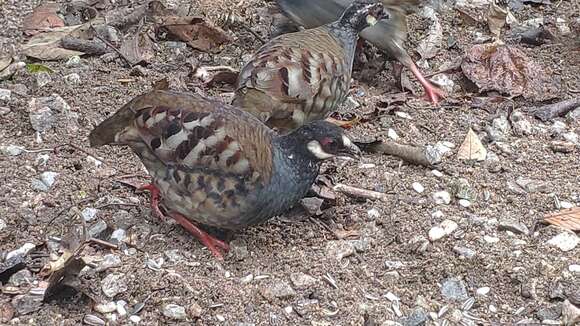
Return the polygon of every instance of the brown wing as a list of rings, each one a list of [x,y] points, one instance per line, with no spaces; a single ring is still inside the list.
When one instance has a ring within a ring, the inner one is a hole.
[[[108,143],[127,143],[140,154],[146,165],[145,159],[156,160],[166,165],[182,166],[227,175],[235,175],[263,181],[270,179],[272,171],[272,132],[255,118],[241,111],[219,102],[193,95],[166,91],[152,91],[135,98],[112,116],[96,127],[89,137],[92,145],[100,145]],[[150,157],[142,151],[148,151],[155,157]]]
[[[343,48],[328,32],[325,27],[300,32],[282,35],[263,46],[245,66],[240,73],[234,105],[240,106],[265,120],[292,119],[298,125],[323,117],[343,101],[349,87],[350,80],[351,62],[347,62],[346,56]],[[266,118],[262,118],[265,112]]]

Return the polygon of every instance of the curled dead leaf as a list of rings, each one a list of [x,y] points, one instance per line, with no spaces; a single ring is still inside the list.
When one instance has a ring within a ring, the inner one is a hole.
[[[222,29],[211,24],[204,17],[190,17],[167,16],[158,18],[156,33],[158,38],[169,40],[179,40],[187,43],[193,48],[205,52],[214,51],[219,47],[224,44],[231,42],[231,37],[225,33]]]
[[[23,54],[29,57],[45,61],[58,60],[64,60],[76,55],[79,56],[84,54],[83,52],[61,48],[61,40],[76,30],[80,26],[69,26],[67,27],[63,27],[55,28],[48,32],[38,34],[32,37],[27,43],[22,46],[22,50]]]
[[[506,18],[508,14],[508,10],[502,8],[492,1],[490,4],[487,17],[487,21],[488,27],[490,31],[494,36],[499,37],[501,33],[502,28],[506,25]]]
[[[466,136],[464,141],[460,147],[457,154],[457,158],[463,160],[471,160],[482,161],[486,159],[487,155],[487,151],[474,131],[470,128]]]
[[[41,5],[34,9],[32,13],[23,19],[23,27],[24,33],[28,35],[32,35],[36,34],[40,31],[49,29],[57,27],[65,27],[64,22],[56,13],[60,8],[60,4],[56,3],[46,3]]]
[[[575,207],[573,208],[567,209],[545,215],[543,221],[545,223],[554,225],[559,226],[568,230],[575,231],[580,231],[580,207]]]
[[[508,45],[496,43],[474,45],[467,51],[461,66],[462,70],[466,76],[478,86],[481,92],[490,91],[497,91],[514,96],[521,95],[525,98],[537,101],[543,101],[557,97],[560,89],[560,82],[554,78],[552,73],[528,57],[522,50]]]

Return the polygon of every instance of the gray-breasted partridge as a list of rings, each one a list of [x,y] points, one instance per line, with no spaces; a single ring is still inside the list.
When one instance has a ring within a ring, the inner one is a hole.
[[[404,47],[408,32],[406,17],[422,0],[380,0],[389,15],[389,19],[380,21],[375,25],[364,30],[360,33],[361,37],[373,44],[386,53],[391,59],[395,59],[400,62],[412,72],[423,87],[428,98],[436,105],[439,101],[440,97],[444,97],[444,92],[430,83],[422,74]],[[335,20],[353,0],[277,0],[279,7],[292,21],[306,28],[313,28]]]
[[[245,65],[239,74],[236,91],[232,104],[251,113],[269,126],[283,133],[314,120],[324,119],[346,99],[350,86],[352,66],[359,32],[386,16],[383,6],[372,0],[356,0],[346,10],[342,10],[342,15],[335,21],[316,28],[281,35],[264,44]]]
[[[199,227],[204,225],[227,230],[236,230],[262,222],[285,211],[298,202],[310,188],[318,174],[321,161],[335,157],[353,157],[360,154],[360,150],[347,138],[339,127],[324,121],[318,121],[305,125],[286,135],[278,135],[253,116],[221,102],[190,94],[156,90],[136,97],[96,127],[88,137],[92,147],[108,144],[126,144],[139,156],[152,178],[152,184],[143,187],[151,192],[151,204],[153,209],[162,219],[165,215],[159,205],[181,225],[200,240],[218,258],[223,257],[218,248],[228,250],[228,244],[212,237]]]

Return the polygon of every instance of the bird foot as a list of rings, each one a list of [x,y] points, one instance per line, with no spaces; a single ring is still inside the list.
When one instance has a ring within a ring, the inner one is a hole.
[[[154,213],[163,221],[166,221],[167,218],[160,208],[160,198],[161,198],[159,189],[154,184],[150,183],[141,186],[137,188],[137,191],[147,191],[150,193],[151,199],[151,208]]]
[[[445,97],[446,95],[443,90],[439,89],[439,88],[434,86],[430,81],[425,78],[414,63],[412,63],[409,68],[414,75],[424,88],[426,94],[425,95],[427,99],[431,101],[435,105],[437,105],[441,99]]]
[[[195,237],[204,245],[208,248],[211,253],[218,259],[223,260],[223,254],[217,249],[219,248],[226,252],[229,250],[229,246],[227,243],[212,236],[197,226],[192,223],[188,218],[181,214],[176,212],[171,212],[170,216],[179,224]]]

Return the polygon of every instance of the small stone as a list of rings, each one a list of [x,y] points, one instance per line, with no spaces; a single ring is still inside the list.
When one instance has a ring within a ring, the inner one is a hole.
[[[497,308],[493,305],[489,305],[488,308],[489,311],[493,313],[496,313],[497,312]]]
[[[43,304],[42,300],[42,296],[33,295],[29,294],[25,294],[23,295],[19,295],[15,296],[12,300],[12,305],[18,313],[20,315],[24,315],[39,310]]]
[[[471,202],[468,200],[464,199],[460,199],[458,202],[458,204],[462,207],[466,208],[471,206]]]
[[[123,229],[117,229],[113,231],[110,237],[111,242],[117,244],[123,242],[127,237],[126,231]]]
[[[290,276],[291,281],[293,285],[297,288],[301,289],[305,289],[313,286],[318,283],[317,279],[307,274],[300,272],[296,272],[298,273],[292,273]]]
[[[240,279],[240,283],[245,284],[247,284],[253,281],[254,280],[254,276],[253,274],[249,274],[241,278]]]
[[[550,239],[547,243],[553,246],[557,247],[561,250],[565,252],[572,250],[577,246],[580,241],[580,238],[571,232],[563,232]]]
[[[564,325],[576,325],[580,324],[580,307],[577,306],[568,300],[565,300],[562,304],[562,317]]]
[[[81,213],[82,216],[84,220],[88,222],[89,221],[93,220],[95,218],[98,211],[96,208],[88,207],[86,207]]]
[[[486,235],[484,237],[484,241],[490,244],[496,243],[499,242],[500,239],[499,238]]]
[[[11,109],[8,107],[4,107],[0,106],[0,116],[6,115],[11,112]]]
[[[399,139],[400,138],[399,136],[394,129],[390,128],[389,128],[387,132],[387,137],[395,141]]]
[[[172,249],[170,250],[166,250],[164,253],[164,254],[171,263],[175,263],[180,262],[183,258],[178,249]]]
[[[428,313],[422,308],[416,308],[409,316],[405,318],[400,320],[403,326],[416,326],[425,325],[429,317]]]
[[[322,214],[322,212],[321,208],[324,201],[323,199],[316,197],[307,197],[302,199],[301,198],[300,204],[301,202],[302,207],[306,210],[308,214],[312,216],[316,216]]]
[[[80,56],[76,55],[71,57],[70,57],[65,64],[66,66],[70,68],[74,67],[78,67],[82,65],[82,62]]]
[[[395,114],[398,117],[405,119],[412,120],[412,118],[408,113],[401,111],[396,111]]]
[[[474,200],[476,199],[476,194],[474,190],[472,188],[468,180],[464,178],[459,178],[453,182],[452,187],[451,185],[453,195],[457,198],[459,199]]]
[[[353,244],[349,242],[341,240],[335,241],[329,241],[326,246],[326,250],[327,256],[335,259],[338,261],[355,253],[356,250]]]
[[[157,258],[159,259],[150,259],[152,258],[147,259],[145,263],[146,267],[150,269],[155,271],[159,271],[161,270],[164,263],[164,259],[161,257]]]
[[[565,140],[574,144],[578,145],[580,144],[579,139],[579,135],[574,132],[569,132],[562,134],[562,136]]]
[[[33,129],[39,132],[43,132],[51,128],[56,121],[56,117],[54,115],[52,111],[49,107],[42,107],[30,112],[29,117],[30,122]]]
[[[16,156],[21,154],[25,149],[24,147],[15,145],[8,145],[4,146],[0,146],[0,151],[3,155],[8,156]]]
[[[571,33],[572,31],[567,22],[565,19],[558,17],[555,23],[561,35],[567,35]]]
[[[575,207],[575,205],[573,203],[565,201],[560,201],[560,208],[563,209],[569,209]]]
[[[216,319],[220,322],[225,322],[226,319],[225,318],[223,315],[218,314],[217,316],[216,314]]]
[[[460,280],[456,278],[449,278],[444,281],[441,288],[441,293],[444,298],[448,300],[455,301],[462,301],[468,299],[468,295],[464,283]]]
[[[129,320],[133,323],[139,323],[141,321],[141,317],[140,317],[137,315],[133,315],[129,317]]]
[[[445,74],[438,74],[434,76],[430,79],[433,81],[438,85],[444,90],[446,94],[453,94],[455,84],[453,80],[449,78],[449,76]]]
[[[98,238],[100,234],[106,230],[107,229],[107,225],[103,220],[99,220],[93,225],[89,228],[89,235],[92,237]]]
[[[229,255],[239,261],[240,261],[244,260],[250,256],[250,253],[247,246],[246,242],[243,241],[239,239],[234,239],[234,240],[230,242],[230,246]]]
[[[553,305],[541,309],[536,312],[536,316],[540,321],[549,320],[555,320],[559,318],[562,314],[562,305],[563,304],[560,303]]]
[[[380,212],[375,208],[373,208],[367,211],[368,218],[373,219],[373,220],[376,219],[380,218]]]
[[[476,294],[480,296],[486,296],[491,290],[491,288],[489,287],[481,287],[476,290]]]
[[[112,268],[120,267],[122,264],[122,262],[119,256],[114,254],[108,254],[103,257],[103,261],[99,264],[98,269],[99,271],[103,271]]]
[[[176,320],[185,320],[187,317],[187,315],[184,307],[176,304],[167,304],[163,306],[162,313],[165,317]]]
[[[283,281],[279,281],[268,286],[260,288],[260,292],[265,299],[272,301],[275,299],[287,299],[295,296],[297,294],[294,290],[287,282]]]
[[[17,249],[9,252],[6,254],[5,261],[7,261],[14,257],[20,256],[23,257],[27,255],[32,249],[36,248],[36,245],[35,245],[31,243],[26,243]]]
[[[123,317],[127,315],[127,309],[126,311],[127,302],[123,300],[120,300],[116,302],[116,308],[117,314],[121,317]]]
[[[443,177],[443,173],[438,170],[433,170],[431,171],[434,176],[439,178]]]
[[[41,88],[51,83],[52,81],[52,79],[49,73],[47,72],[40,72],[36,74],[36,84],[38,88]]]
[[[531,123],[525,117],[521,112],[514,112],[511,117],[512,119],[512,125],[514,129],[515,132],[520,135],[531,135],[533,132],[533,128]]]
[[[400,298],[393,293],[389,291],[385,296],[388,300],[392,302],[396,301],[400,301]]]
[[[571,264],[573,265],[569,265],[568,270],[572,273],[580,273],[580,265],[578,264]]]
[[[518,185],[525,190],[525,191],[529,193],[546,192],[550,189],[548,189],[548,184],[545,182],[539,180],[535,180],[529,179],[522,177],[518,177],[516,180],[516,184]]]
[[[81,78],[79,74],[75,73],[70,73],[72,74],[65,75],[64,78],[65,83],[69,85],[77,85],[81,84]]]
[[[476,251],[472,249],[464,247],[459,246],[455,246],[453,249],[455,253],[457,253],[460,257],[464,257],[469,259],[474,257],[476,255]]]
[[[522,234],[527,235],[529,234],[529,230],[525,224],[510,220],[500,220],[498,227],[499,231],[509,231],[518,234]]]
[[[408,241],[411,246],[412,251],[420,253],[426,252],[427,249],[430,243],[428,239],[421,235],[416,235],[418,236],[415,236]]]
[[[4,230],[7,226],[7,224],[5,220],[1,219],[0,220],[0,231]]]
[[[201,306],[196,302],[193,302],[188,308],[188,313],[191,318],[196,319],[200,318],[202,315],[203,310]]]
[[[499,117],[492,120],[492,125],[487,127],[486,131],[492,141],[502,141],[506,140],[510,133],[510,124],[506,116],[502,116]]]
[[[104,278],[101,282],[101,287],[103,292],[107,297],[112,298],[118,294],[124,292],[128,290],[127,281],[125,274],[121,273],[111,273]]]
[[[83,323],[90,326],[105,326],[106,324],[105,320],[104,320],[97,316],[90,314],[86,314],[83,319]]]
[[[0,101],[5,102],[6,102],[10,101],[12,92],[11,90],[5,89],[0,88]]]
[[[19,287],[25,285],[32,285],[32,283],[34,279],[31,272],[27,269],[23,269],[15,273],[11,276],[10,277],[8,283],[12,286]]]
[[[551,133],[555,135],[559,135],[565,132],[567,128],[567,124],[561,121],[554,121],[553,125],[550,128]]]
[[[451,195],[446,191],[440,191],[432,194],[432,197],[435,203],[439,205],[443,204],[446,205],[450,204],[451,200]]]
[[[92,156],[88,155],[86,158],[86,161],[91,164],[94,165],[95,168],[99,168],[102,164],[103,162],[100,160]]]
[[[439,226],[433,227],[429,232],[429,238],[432,242],[440,239],[452,233],[458,228],[458,224],[456,222],[447,219],[447,220],[442,221]]]
[[[110,313],[116,311],[117,307],[116,303],[111,301],[112,302],[103,303],[95,305],[94,310],[98,312],[103,314]]]
[[[418,193],[423,193],[425,189],[423,185],[417,182],[413,182],[412,184],[412,188]]]

